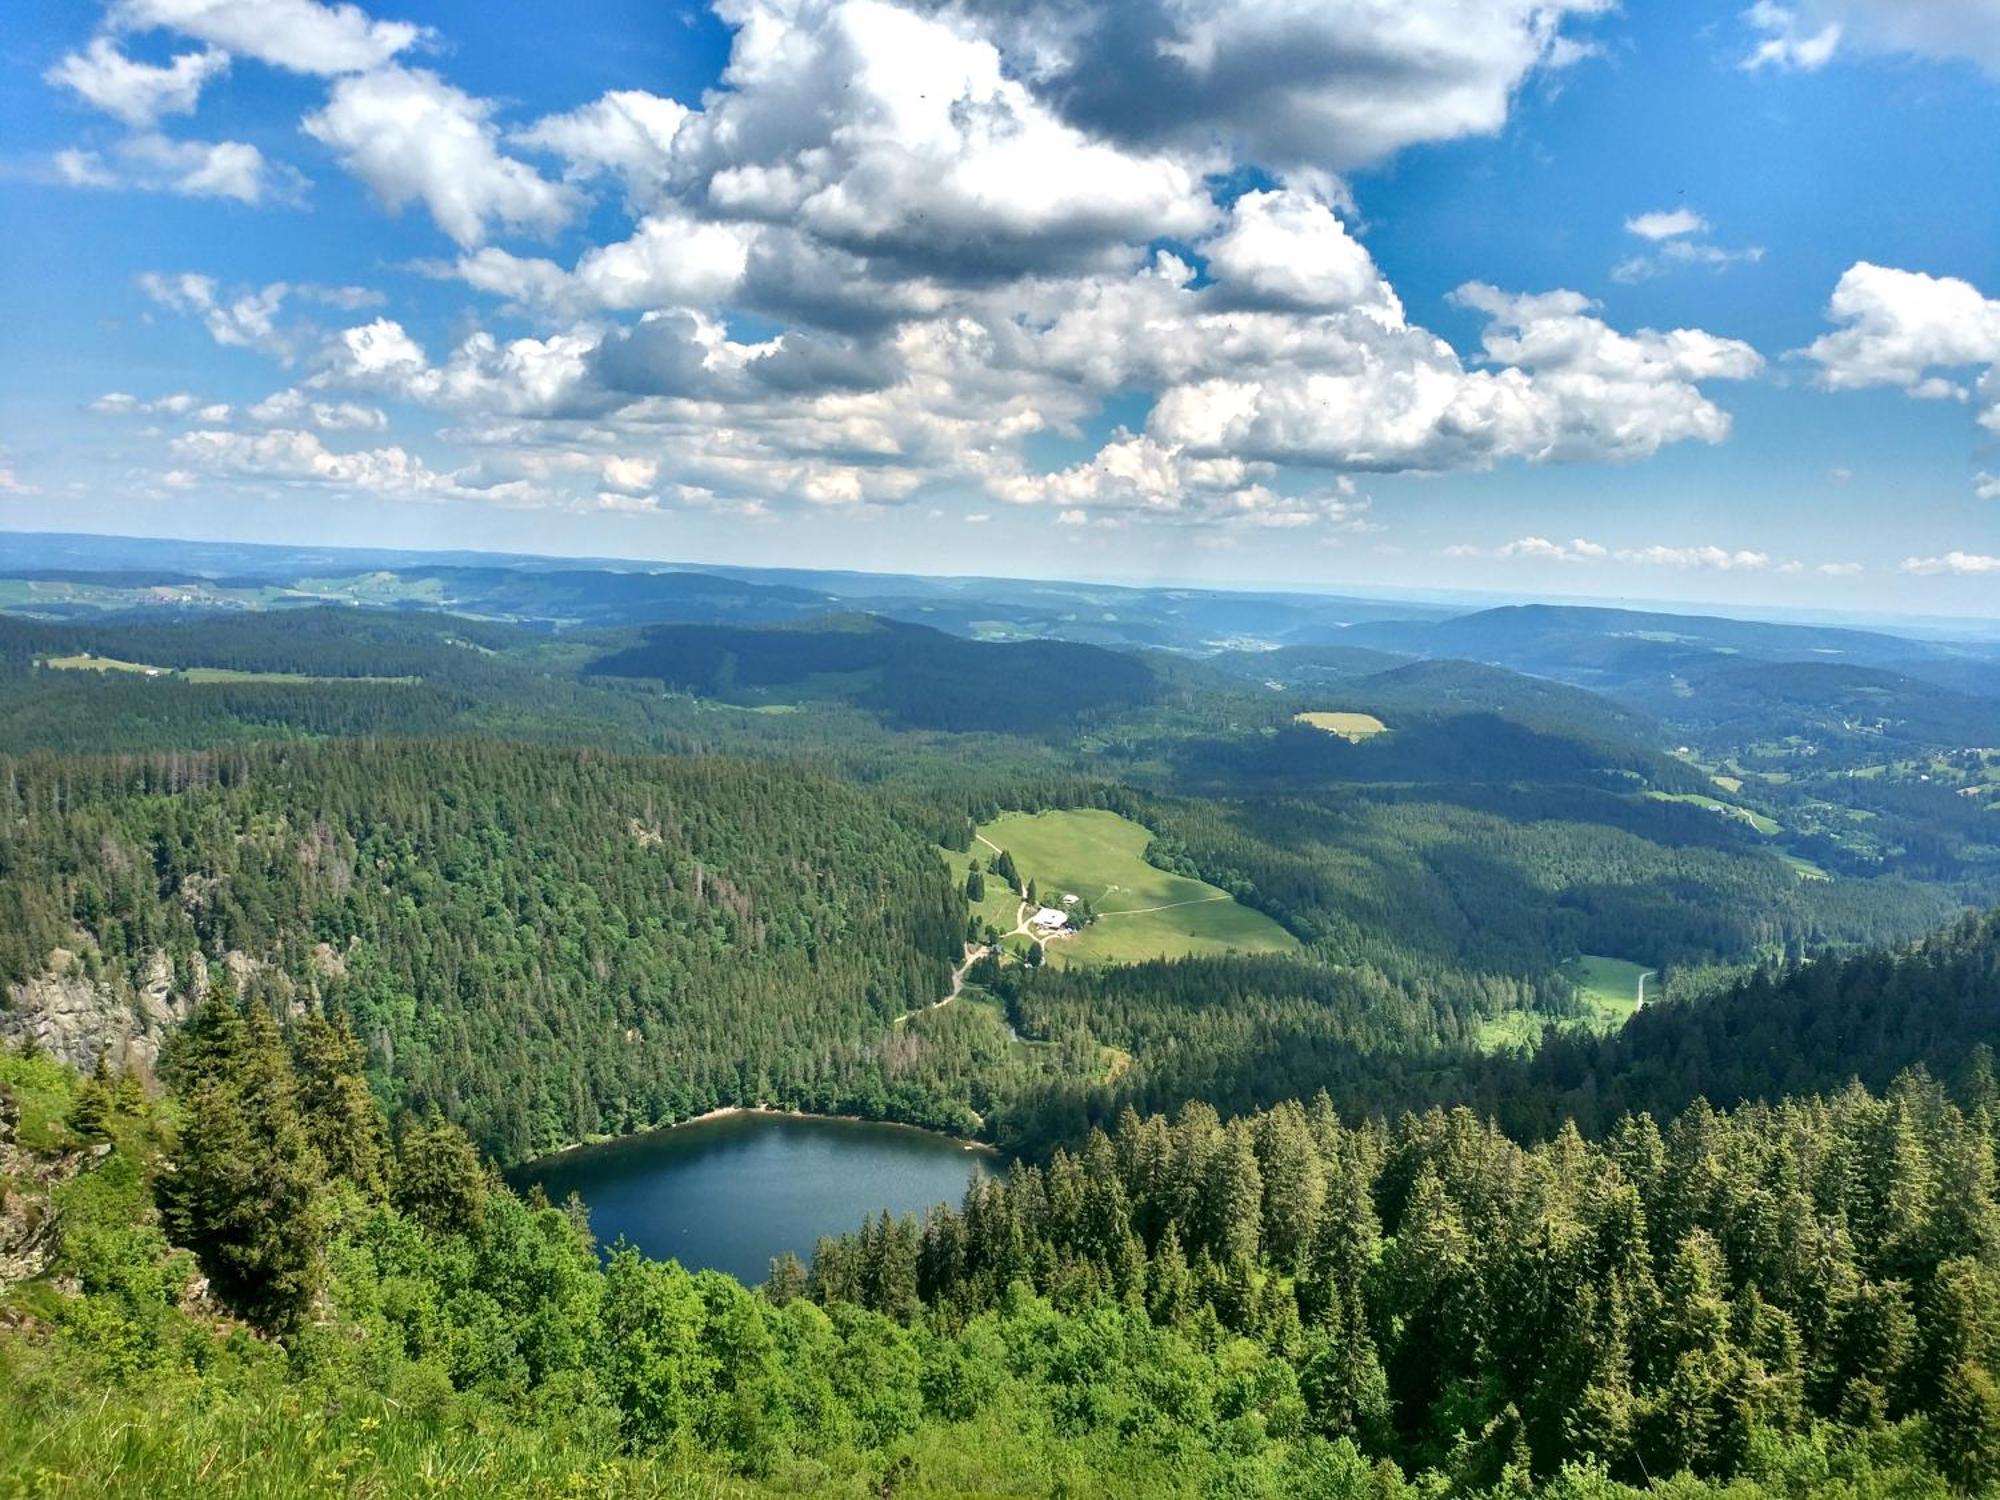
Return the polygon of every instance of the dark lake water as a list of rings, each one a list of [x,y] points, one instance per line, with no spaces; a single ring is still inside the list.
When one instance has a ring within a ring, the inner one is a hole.
[[[591,1147],[523,1167],[509,1174],[520,1189],[538,1181],[558,1204],[574,1190],[589,1207],[594,1234],[607,1247],[622,1235],[651,1258],[674,1258],[690,1269],[717,1268],[753,1285],[765,1279],[771,1259],[789,1248],[806,1261],[817,1238],[858,1230],[865,1218],[886,1209],[895,1215],[920,1213],[939,1202],[959,1203],[972,1175],[1001,1172],[1001,1158],[929,1132],[893,1125],[743,1113]]]

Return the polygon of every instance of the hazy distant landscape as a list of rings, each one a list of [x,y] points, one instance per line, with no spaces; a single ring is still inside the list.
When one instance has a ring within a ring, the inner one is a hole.
[[[1667,1223],[1692,1151],[1795,1151],[1817,1131],[1892,1150],[1874,1123],[1921,1109],[1938,1173],[1985,1127],[1994,925],[1964,916],[2000,901],[2000,647],[1875,629],[1530,603],[1477,609],[1290,594],[836,574],[763,581],[687,568],[654,570],[11,537],[0,560],[0,731],[9,815],[0,831],[0,1018],[15,1187],[0,1232],[27,1316],[67,1265],[165,1277],[114,1314],[153,1354],[207,1338],[168,1245],[191,1244],[216,1296],[282,1338],[314,1298],[356,1309],[390,1271],[383,1233],[500,1269],[537,1244],[613,1326],[652,1296],[688,1299],[771,1340],[834,1340],[825,1358],[975,1369],[983,1339],[1117,1334],[1124,1371],[1096,1397],[1140,1412],[1169,1360],[1265,1371],[1263,1458],[1281,1489],[1314,1448],[1290,1423],[1376,1422],[1368,1449],[1418,1467],[1446,1462],[1423,1426],[1487,1346],[1423,1321],[1374,1324],[1355,1298],[1429,1296],[1405,1246],[1465,1228],[1487,1173],[1525,1173],[1561,1197],[1555,1153],[1585,1151]],[[244,1185],[293,1269],[278,1277],[184,1194],[241,1129],[306,1132]],[[965,1411],[1039,1412],[1075,1388],[1050,1365],[938,1408],[919,1374],[900,1432],[956,1443]],[[447,1377],[505,1410],[537,1388],[530,1329],[551,1307],[527,1290],[432,1315],[485,1318],[529,1374]],[[1675,1306],[1696,1258],[1758,1209],[1724,1202],[1627,1271],[1576,1261]],[[1686,1396],[1672,1366],[1620,1453],[1728,1472],[1730,1459],[1663,1434]],[[870,1217],[968,1182],[953,1136],[1015,1164],[1003,1190],[973,1174],[963,1213]],[[1477,1296],[1498,1299],[1537,1231],[1495,1207]],[[1632,1122],[1709,1108],[1723,1147],[1667,1127],[1663,1175],[1648,1178]],[[1870,1228],[1843,1274],[1903,1286],[1910,1253]],[[706,1256],[685,1269],[587,1248],[584,1202],[649,1253]],[[1471,1122],[1477,1109],[1516,1139],[1484,1166],[1436,1145]],[[479,1158],[585,1197],[561,1213],[479,1177]],[[102,575],[27,566],[72,549],[153,554]],[[786,1121],[797,1113],[927,1127],[930,1141]],[[1584,1400],[1492,1366],[1508,1401]],[[431,1369],[403,1312],[360,1315]],[[784,1416],[794,1455],[857,1451]],[[130,1164],[64,1180],[93,1139]],[[760,1293],[705,1268],[770,1262]],[[1735,1357],[1787,1378],[1752,1328]],[[1791,1103],[1854,1079],[1888,1094]],[[1393,1175],[1440,1150],[1417,1199]],[[1164,1485],[1152,1458],[1089,1460]],[[250,1069],[297,1080],[257,1103]],[[1938,1196],[1922,1220],[1957,1247]],[[1947,1256],[1923,1276],[1987,1275]],[[114,1254],[91,1226],[130,1221]],[[1612,1213],[1587,1193],[1562,1213]]]
[[[10,10],[0,119],[0,1500],[2000,1500],[2000,0],[611,0],[561,7],[440,0],[91,0]]]

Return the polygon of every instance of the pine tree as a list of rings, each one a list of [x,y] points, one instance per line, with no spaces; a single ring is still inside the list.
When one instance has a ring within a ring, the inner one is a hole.
[[[1170,1223],[1148,1264],[1146,1274],[1146,1306],[1153,1323],[1163,1326],[1174,1326],[1183,1322],[1191,1309],[1193,1289],[1192,1276],[1177,1233]]]
[[[398,1209],[437,1234],[469,1234],[482,1223],[487,1192],[486,1174],[477,1152],[463,1132],[434,1109],[421,1118],[406,1115],[399,1124],[396,1173],[391,1198]]]
[[[136,1071],[129,1065],[121,1071],[114,1095],[114,1104],[118,1113],[128,1117],[135,1117],[143,1111],[146,1099],[145,1088]]]
[[[1969,1496],[1988,1494],[2000,1483],[2000,1385],[1982,1364],[1962,1362],[1946,1377],[1931,1422],[1932,1455],[1939,1468],[1960,1492]]]
[[[79,1088],[66,1119],[69,1131],[80,1140],[96,1142],[109,1137],[109,1121],[115,1107],[105,1056],[101,1050],[92,1074]]]
[[[327,1168],[329,1176],[349,1180],[368,1197],[379,1199],[387,1195],[387,1135],[381,1112],[366,1082],[364,1055],[344,1010],[330,1020],[311,1014],[300,1027],[295,1049],[300,1101],[306,1127]]]
[[[221,1297],[263,1326],[284,1330],[303,1316],[323,1279],[323,1167],[300,1117],[290,1062],[275,1023],[256,1002],[243,1014],[220,992],[213,993],[183,1033],[176,1064],[188,1083],[183,1092],[183,1123],[171,1168],[158,1185],[164,1217],[177,1242],[194,1250]]]
[[[1263,1183],[1248,1122],[1236,1120],[1225,1131],[1219,1148],[1210,1156],[1203,1171],[1192,1225],[1194,1242],[1224,1264],[1256,1255],[1262,1226]]]
[[[769,1275],[762,1288],[763,1295],[772,1305],[781,1307],[805,1295],[807,1290],[807,1271],[796,1254],[788,1250],[770,1261]]]

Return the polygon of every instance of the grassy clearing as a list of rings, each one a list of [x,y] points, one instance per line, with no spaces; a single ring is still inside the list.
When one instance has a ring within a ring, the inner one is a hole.
[[[1611,1026],[1621,1025],[1637,1007],[1641,978],[1655,972],[1644,965],[1603,955],[1583,955],[1565,968],[1564,972],[1577,986],[1583,998],[1592,1008],[1595,1020]]]
[[[372,676],[330,677],[299,673],[250,671],[204,667],[180,668],[164,667],[95,655],[71,655],[44,659],[43,666],[53,670],[135,674],[153,677],[169,677],[193,683],[254,682],[278,683],[333,682],[414,683],[420,679],[410,676]]]
[[[1018,899],[1001,878],[990,871],[995,851],[975,841],[971,851],[964,853],[946,850],[942,852],[956,882],[962,891],[970,861],[977,858],[985,874],[985,895],[982,901],[971,906],[971,912],[1004,934],[1015,926],[1020,903]]]
[[[1733,795],[1740,793],[1743,786],[1743,780],[1739,777],[1731,775],[1715,774],[1710,779],[1716,786],[1726,793]]]
[[[1098,922],[1080,935],[1048,944],[1047,955],[1052,963],[1127,963],[1162,957],[1290,950],[1297,941],[1273,920],[1242,905],[1215,886],[1167,873],[1146,863],[1143,856],[1151,836],[1143,826],[1104,810],[1076,810],[1004,815],[981,828],[973,850],[989,868],[997,847],[1009,849],[1024,879],[1033,879],[1043,900],[1055,905],[1065,892],[1088,898],[1100,916]],[[1004,932],[1014,925],[1015,900],[998,879],[990,876],[980,914]],[[955,872],[963,877],[965,856],[949,856]]]
[[[1638,1007],[1640,977],[1654,975],[1654,971],[1641,964],[1601,955],[1584,955],[1564,967],[1563,972],[1577,987],[1587,1010],[1582,1017],[1551,1017],[1538,1012],[1514,1011],[1487,1020],[1481,1027],[1479,1043],[1486,1048],[1534,1047],[1541,1040],[1545,1027],[1552,1023],[1560,1028],[1606,1032],[1620,1028]],[[1646,978],[1649,999],[1653,997],[1658,978]]]
[[[1783,830],[1777,822],[1765,815],[1732,803],[1695,793],[1670,793],[1651,789],[1645,795],[1654,800],[1679,802],[1704,807],[1722,816],[1734,818],[1743,821],[1760,834],[1768,837],[1778,835]]]
[[[1315,711],[1297,713],[1293,721],[1314,727],[1356,743],[1387,731],[1388,726],[1377,717],[1365,713],[1341,711]]]
[[[1829,873],[1815,863],[1794,855],[1781,853],[1779,857],[1804,880],[1828,881],[1832,878]]]
[[[57,670],[76,670],[132,673],[152,675],[167,675],[168,669],[114,658],[89,655],[70,655],[47,658],[43,663],[46,667]]]

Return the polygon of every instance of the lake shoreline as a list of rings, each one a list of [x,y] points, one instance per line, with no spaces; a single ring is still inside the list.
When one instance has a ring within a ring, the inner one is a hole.
[[[966,1152],[1000,1157],[1006,1154],[991,1143],[903,1121],[848,1114],[816,1112],[765,1105],[733,1106],[718,1107],[673,1123],[624,1134],[571,1143],[504,1169],[503,1175],[511,1179],[534,1168],[570,1156],[736,1117],[760,1116],[886,1127],[914,1132],[952,1142]]]

